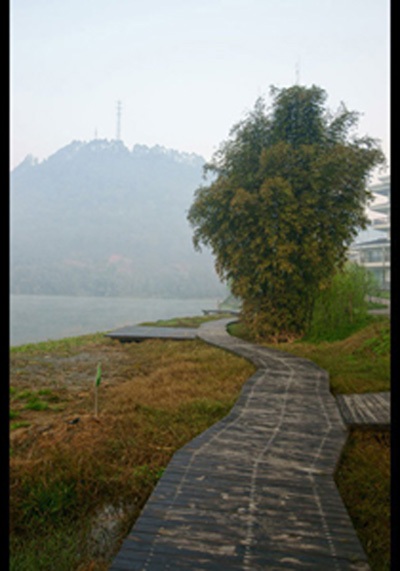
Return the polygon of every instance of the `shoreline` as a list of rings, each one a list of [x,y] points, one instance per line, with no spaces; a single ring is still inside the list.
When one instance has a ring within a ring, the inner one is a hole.
[[[129,325],[133,325],[146,321],[152,321],[190,315],[202,315],[203,309],[218,309],[219,299],[210,297],[181,299],[177,298],[122,298],[38,296],[13,296],[11,300],[9,338],[9,346],[14,347],[32,343],[54,341],[69,337],[73,337],[111,330]]]

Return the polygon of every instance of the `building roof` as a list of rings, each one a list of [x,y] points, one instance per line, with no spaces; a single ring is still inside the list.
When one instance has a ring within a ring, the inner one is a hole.
[[[384,231],[375,229],[373,223],[370,223],[367,228],[367,229],[359,231],[352,244],[352,246],[356,244],[361,243],[367,242],[383,238],[386,238],[387,233]]]
[[[390,175],[386,175],[379,178],[380,182],[374,184],[369,187],[369,190],[374,193],[379,195],[388,196],[390,195],[391,184],[390,183]]]
[[[368,247],[375,246],[379,246],[390,245],[390,240],[387,238],[378,238],[378,239],[362,242],[354,243],[351,248],[358,248],[366,246]]]

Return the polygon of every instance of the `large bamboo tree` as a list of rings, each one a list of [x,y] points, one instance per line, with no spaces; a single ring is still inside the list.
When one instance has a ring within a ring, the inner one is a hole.
[[[343,104],[334,115],[325,107],[326,93],[315,85],[310,88],[297,85],[286,89],[271,88],[272,108],[267,112],[263,98],[257,101],[253,111],[232,129],[228,141],[224,142],[204,171],[213,175],[211,183],[198,189],[187,217],[194,228],[194,244],[199,250],[201,244],[211,247],[216,259],[216,268],[221,278],[229,280],[233,294],[242,298],[244,319],[256,335],[287,338],[301,335],[309,322],[318,289],[328,283],[337,268],[344,262],[347,249],[359,229],[366,226],[365,206],[370,195],[366,186],[371,170],[385,160],[378,143],[369,137],[358,138],[352,133],[358,122],[358,114],[347,110]]]

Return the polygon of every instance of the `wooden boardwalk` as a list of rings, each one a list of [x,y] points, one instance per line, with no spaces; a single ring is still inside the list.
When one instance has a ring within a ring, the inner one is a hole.
[[[381,393],[374,393],[350,395],[338,395],[337,400],[340,411],[346,424],[350,427],[362,427],[367,426],[379,428],[388,428],[390,425],[390,392],[385,392]]]
[[[198,331],[198,336],[204,340],[249,359],[258,366],[258,371],[246,382],[236,403],[229,415],[189,443],[175,454],[111,566],[111,570],[207,569],[278,570],[286,569],[321,570],[369,570],[366,558],[334,482],[333,473],[347,436],[347,431],[334,398],[329,391],[328,374],[312,362],[279,351],[257,346],[229,336],[224,329],[229,319],[205,324]]]
[[[197,337],[197,329],[189,328],[159,327],[153,326],[126,326],[105,335],[108,337],[122,341],[141,341],[154,338],[179,340],[194,339]]]

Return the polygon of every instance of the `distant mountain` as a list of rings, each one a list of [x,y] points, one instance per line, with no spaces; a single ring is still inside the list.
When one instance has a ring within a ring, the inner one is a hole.
[[[198,155],[183,153],[158,146],[151,148],[136,144],[131,151],[120,141],[96,140],[89,142],[74,141],[41,162],[29,156],[11,172],[11,292],[17,294],[194,297],[223,296],[226,290],[216,276],[211,255],[207,252],[200,254],[194,251],[191,230],[186,219],[187,212],[193,200],[194,191],[201,183],[204,159]]]

